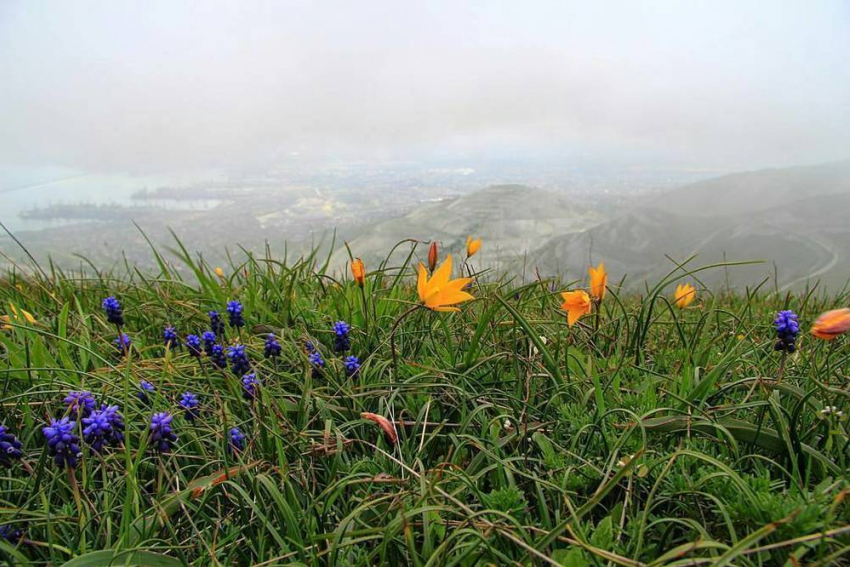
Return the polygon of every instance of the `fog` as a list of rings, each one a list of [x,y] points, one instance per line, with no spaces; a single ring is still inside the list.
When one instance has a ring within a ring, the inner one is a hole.
[[[850,6],[845,2],[421,2],[49,2],[5,0],[0,6],[0,160],[3,164],[71,167],[91,171],[156,171],[174,168],[267,165],[283,159],[446,160],[517,158],[568,160],[607,158],[635,164],[675,164],[726,169],[821,162],[849,157],[850,137]]]

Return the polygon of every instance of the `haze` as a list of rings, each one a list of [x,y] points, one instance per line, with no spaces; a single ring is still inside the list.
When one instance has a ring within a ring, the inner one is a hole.
[[[600,157],[634,164],[661,163],[726,169],[813,163],[846,158],[850,144],[850,6],[845,2],[461,2],[44,2],[7,0],[0,5],[0,163],[17,165],[74,167],[88,171],[154,171],[181,168],[274,164],[279,159],[446,160],[515,158],[572,160]]]

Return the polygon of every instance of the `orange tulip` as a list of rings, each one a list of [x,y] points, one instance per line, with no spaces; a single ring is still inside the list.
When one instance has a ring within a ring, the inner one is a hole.
[[[595,299],[599,301],[603,299],[606,292],[607,280],[607,274],[604,267],[604,263],[601,262],[597,268],[589,267],[590,285],[590,295]]]
[[[683,285],[679,284],[675,291],[675,303],[680,308],[684,308],[691,304],[696,299],[696,289],[690,284],[688,283]]]
[[[351,268],[352,274],[354,279],[361,288],[365,286],[365,276],[366,272],[364,263],[360,258],[356,258],[351,264]]]
[[[563,292],[561,294],[564,301],[561,307],[567,314],[568,318],[568,325],[571,327],[583,316],[590,313],[592,303],[589,295],[583,290]]]
[[[387,418],[370,412],[361,412],[361,417],[377,424],[383,431],[391,443],[396,444],[398,441],[398,437],[394,426]]]
[[[470,235],[467,239],[466,243],[467,253],[467,259],[468,259],[475,255],[481,247],[482,243],[482,239],[475,239]]]
[[[475,299],[472,295],[462,290],[471,282],[471,278],[461,278],[450,280],[452,265],[452,256],[448,255],[444,264],[437,269],[429,280],[424,266],[420,261],[418,277],[417,289],[420,300],[427,308],[437,311],[460,311],[454,305]]]
[[[811,335],[824,340],[832,340],[844,333],[850,331],[850,307],[825,312],[815,321],[810,330]]]
[[[433,273],[435,269],[438,262],[438,246],[436,241],[432,241],[432,242],[429,248],[428,257],[428,261],[429,271]]]

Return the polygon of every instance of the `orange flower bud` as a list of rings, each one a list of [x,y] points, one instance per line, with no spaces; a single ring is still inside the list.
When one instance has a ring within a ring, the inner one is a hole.
[[[438,246],[436,241],[432,241],[429,249],[428,256],[428,261],[429,271],[432,272],[435,270],[439,259],[438,250]]]
[[[365,276],[366,272],[364,263],[360,258],[356,258],[351,265],[351,269],[353,277],[357,284],[362,288],[365,284]]]
[[[833,310],[824,313],[815,321],[810,330],[811,335],[824,340],[832,340],[841,334],[850,331],[850,308],[845,308],[841,309]]]

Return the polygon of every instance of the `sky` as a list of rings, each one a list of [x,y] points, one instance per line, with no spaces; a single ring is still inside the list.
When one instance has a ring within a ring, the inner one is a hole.
[[[344,1],[73,1],[3,0],[0,11],[0,164],[73,167],[89,171],[156,171],[192,167],[265,166],[281,160],[448,161],[519,158],[556,160],[609,159],[626,163],[733,168],[794,165],[850,158],[850,3],[843,1],[794,2],[582,1]]]

